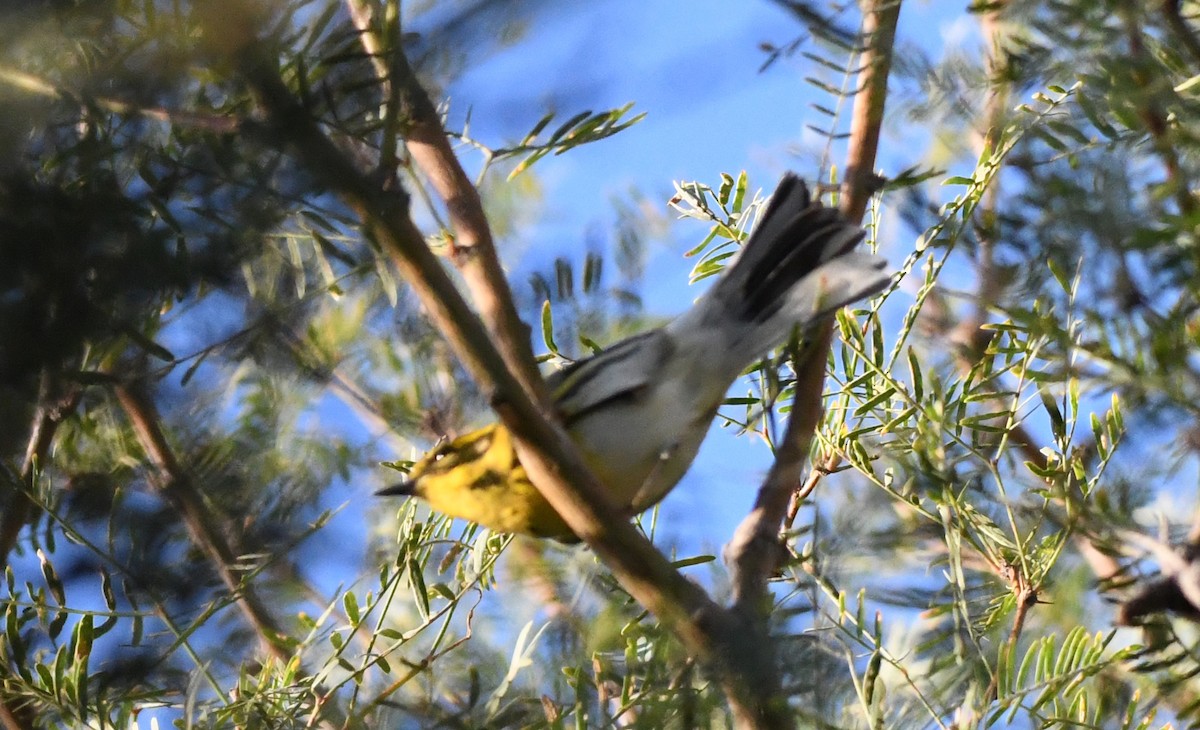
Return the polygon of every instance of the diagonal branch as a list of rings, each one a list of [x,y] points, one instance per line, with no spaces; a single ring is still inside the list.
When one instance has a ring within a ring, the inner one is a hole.
[[[76,408],[82,396],[82,389],[74,384],[65,384],[56,376],[45,370],[41,377],[37,405],[19,477],[23,490],[32,490],[35,471],[45,464],[58,427]],[[24,491],[18,491],[13,494],[9,504],[0,520],[0,565],[7,565],[8,556],[15,547],[21,530],[33,517],[36,508]]]
[[[782,551],[779,542],[779,531],[788,513],[788,506],[809,453],[814,433],[821,420],[823,384],[833,333],[833,320],[827,320],[811,332],[812,345],[796,375],[795,398],[786,433],[777,452],[775,462],[758,494],[754,509],[739,526],[726,551],[726,558],[734,575],[733,581],[734,609],[745,618],[760,623],[765,641],[765,611],[768,607],[767,581],[777,568]],[[862,0],[862,36],[865,40],[862,56],[862,70],[854,105],[848,152],[847,176],[842,188],[840,208],[850,220],[861,220],[871,195],[871,181],[883,117],[892,52],[900,6],[899,0]]]
[[[772,658],[759,651],[760,643],[746,644],[746,628],[736,615],[721,608],[699,587],[682,577],[658,551],[614,507],[564,431],[546,418],[509,368],[495,341],[514,336],[491,333],[464,301],[408,215],[406,195],[399,188],[384,186],[345,157],[288,89],[253,41],[235,52],[237,68],[254,93],[268,121],[260,139],[285,148],[358,215],[368,236],[384,250],[413,288],[431,318],[486,393],[491,392],[499,417],[518,440],[519,459],[534,483],[572,530],[592,547],[630,594],[674,632],[687,649],[714,672],[734,711],[739,727],[790,727],[787,705],[759,679],[763,672],[776,672]],[[489,247],[473,246],[466,263],[494,254]],[[449,197],[461,203],[473,196],[459,190]],[[469,184],[463,176],[449,176],[452,185]],[[524,334],[518,347],[526,347]]]
[[[385,188],[350,162],[317,125],[252,41],[235,52],[237,67],[255,95],[268,123],[258,136],[267,143],[287,148],[306,169],[343,200],[361,220],[367,235],[381,246],[410,284],[432,320],[485,391],[492,393],[499,416],[520,442],[520,459],[533,481],[576,534],[589,543],[633,597],[671,628],[689,650],[716,670],[734,704],[754,705],[753,685],[743,680],[757,657],[743,648],[736,622],[699,587],[682,577],[612,504],[563,430],[548,421],[509,371],[490,334],[467,305],[409,217],[404,191]]]
[[[429,181],[446,206],[453,232],[450,242],[450,256],[471,294],[474,305],[492,338],[493,344],[526,393],[548,414],[553,413],[549,396],[529,346],[530,329],[519,318],[508,282],[502,270],[480,196],[453,151],[437,110],[417,78],[399,44],[400,27],[397,21],[388,27],[395,37],[382,38],[372,25],[370,12],[363,0],[346,0],[365,48],[372,56],[389,102],[385,116],[398,118],[406,145],[413,162]],[[385,127],[385,137],[394,134],[393,128]],[[385,151],[391,149],[392,141],[385,138]]]
[[[226,587],[257,634],[263,650],[284,662],[292,656],[286,636],[252,585],[247,581],[238,565],[238,555],[226,533],[171,448],[161,426],[161,420],[156,408],[144,392],[128,383],[115,386],[115,394],[154,470],[153,484],[174,505],[194,541],[208,556]]]
[[[822,416],[823,385],[833,334],[833,319],[820,324],[809,336],[812,344],[796,374],[794,402],[786,433],[750,514],[740,523],[725,553],[733,575],[733,612],[743,624],[748,642],[767,666],[759,666],[754,678],[761,696],[772,698],[781,696],[775,651],[769,635],[770,594],[766,585],[786,554],[778,536]],[[882,122],[892,51],[900,7],[900,0],[862,0],[863,67],[854,106],[848,153],[847,177],[842,190],[841,211],[851,220],[861,220],[872,192],[870,186]]]

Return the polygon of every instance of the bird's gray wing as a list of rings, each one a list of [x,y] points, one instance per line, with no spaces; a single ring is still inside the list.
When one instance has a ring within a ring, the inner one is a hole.
[[[598,409],[626,399],[636,399],[657,378],[663,377],[663,368],[673,348],[670,336],[661,329],[655,329],[627,339],[590,357],[578,361],[547,377],[547,381],[560,416],[567,427]]]

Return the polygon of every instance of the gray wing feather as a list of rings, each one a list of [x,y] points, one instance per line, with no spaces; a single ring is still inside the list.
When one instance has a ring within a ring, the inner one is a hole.
[[[611,348],[579,361],[547,377],[547,381],[560,416],[567,426],[598,408],[619,400],[635,398],[658,378],[663,376],[662,369],[673,348],[669,334],[661,329],[654,329],[621,342]]]

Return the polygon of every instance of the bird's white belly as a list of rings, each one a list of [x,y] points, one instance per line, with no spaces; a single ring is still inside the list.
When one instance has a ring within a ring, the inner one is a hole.
[[[639,512],[657,503],[686,473],[708,431],[716,407],[698,404],[695,391],[674,382],[659,384],[637,398],[609,405],[571,425],[570,431],[593,471],[608,488],[619,506],[630,508],[630,514]]]

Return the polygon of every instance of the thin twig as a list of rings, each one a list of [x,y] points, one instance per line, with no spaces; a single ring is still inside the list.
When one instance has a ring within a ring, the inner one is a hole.
[[[327,368],[310,364],[312,356],[302,338],[288,326],[280,322],[273,327],[275,334],[287,347],[299,366],[309,371],[319,380],[324,382],[336,397],[342,401],[359,419],[368,430],[372,431],[374,437],[386,440],[389,446],[395,449],[407,448],[411,446],[400,437],[393,425],[388,422],[377,400],[372,399],[357,382],[341,368],[335,365]]]
[[[0,65],[0,82],[30,94],[50,99],[69,100],[79,103],[82,109],[89,105],[103,111],[122,116],[141,117],[183,128],[190,128],[216,133],[237,133],[239,121],[233,117],[176,110],[160,107],[143,106],[111,97],[95,96],[82,97],[78,94],[56,85],[47,80],[24,71]]]
[[[842,457],[840,453],[831,452],[826,457],[824,462],[811,468],[803,483],[792,492],[783,523],[783,530],[787,531],[791,529],[802,505],[811,495],[824,477],[832,473],[841,465]]]
[[[1001,649],[1002,656],[1004,660],[993,673],[989,684],[984,695],[984,705],[989,704],[997,698],[1000,677],[1005,665],[1009,665],[1015,654],[1022,632],[1030,611],[1038,602],[1039,590],[1028,582],[1019,574],[1012,583],[1016,597],[1016,607],[1014,613],[1012,626],[1007,640]]]

